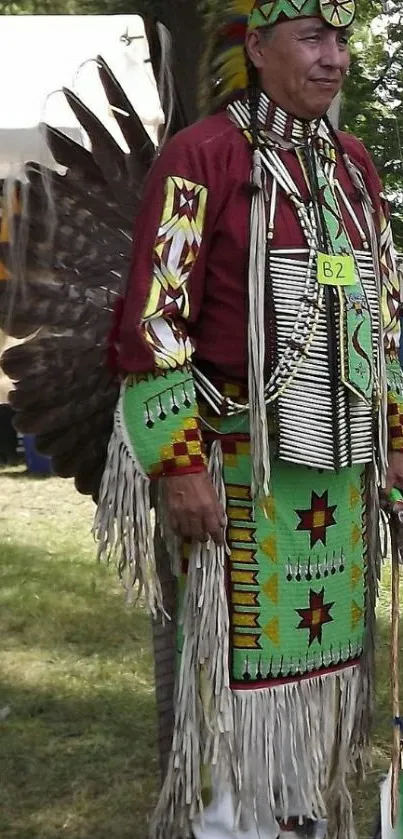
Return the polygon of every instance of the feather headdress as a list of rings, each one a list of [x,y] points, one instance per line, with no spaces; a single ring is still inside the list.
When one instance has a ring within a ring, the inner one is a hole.
[[[356,11],[356,0],[209,0],[205,14],[205,35],[206,49],[201,68],[201,111],[206,114],[218,107],[237,91],[244,90],[248,83],[244,45],[247,32],[257,28],[271,26],[278,22],[298,18],[315,16],[322,17],[328,25],[337,28],[349,27],[354,19]]]

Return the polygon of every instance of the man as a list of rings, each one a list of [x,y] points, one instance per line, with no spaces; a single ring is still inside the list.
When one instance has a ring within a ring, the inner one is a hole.
[[[133,261],[120,328],[119,355],[124,381],[100,497],[97,522],[99,537],[113,541],[114,526],[133,577],[141,580],[152,609],[163,608],[155,569],[149,513],[149,482],[159,478],[160,498],[158,513],[179,579],[181,610],[175,727],[169,768],[151,831],[159,839],[270,839],[326,835],[343,839],[356,837],[346,776],[359,768],[367,745],[372,696],[375,600],[379,565],[379,487],[403,486],[402,380],[397,358],[400,299],[389,226],[379,181],[369,155],[357,139],[333,131],[325,116],[349,67],[348,37],[355,13],[354,0],[275,0],[271,2],[235,0],[212,43],[209,70],[213,115],[179,134],[165,148],[153,168],[136,225]]]

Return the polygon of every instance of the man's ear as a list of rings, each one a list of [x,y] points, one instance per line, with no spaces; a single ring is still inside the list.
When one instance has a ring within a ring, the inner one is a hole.
[[[247,34],[245,44],[245,49],[250,60],[256,69],[261,69],[264,64],[264,40],[258,30],[253,30]]]

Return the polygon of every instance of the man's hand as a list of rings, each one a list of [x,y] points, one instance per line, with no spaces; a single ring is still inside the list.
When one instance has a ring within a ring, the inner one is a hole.
[[[215,543],[222,545],[224,541],[225,531],[227,521],[225,511],[219,500],[208,473],[200,472],[201,473],[172,476],[163,478],[165,503],[169,522],[174,532],[188,540],[207,541],[210,537]]]
[[[389,462],[386,479],[385,494],[388,496],[393,487],[400,488],[403,492],[403,452],[399,451],[391,451],[389,454]]]

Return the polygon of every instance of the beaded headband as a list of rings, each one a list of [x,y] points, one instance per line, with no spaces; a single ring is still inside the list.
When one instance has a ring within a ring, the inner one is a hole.
[[[256,0],[252,9],[249,13],[248,30],[263,26],[272,25],[281,20],[291,20],[296,18],[316,16],[320,17],[330,26],[337,28],[344,28],[350,26],[355,18],[356,8],[355,0]],[[234,6],[246,6],[251,4],[234,2]]]

